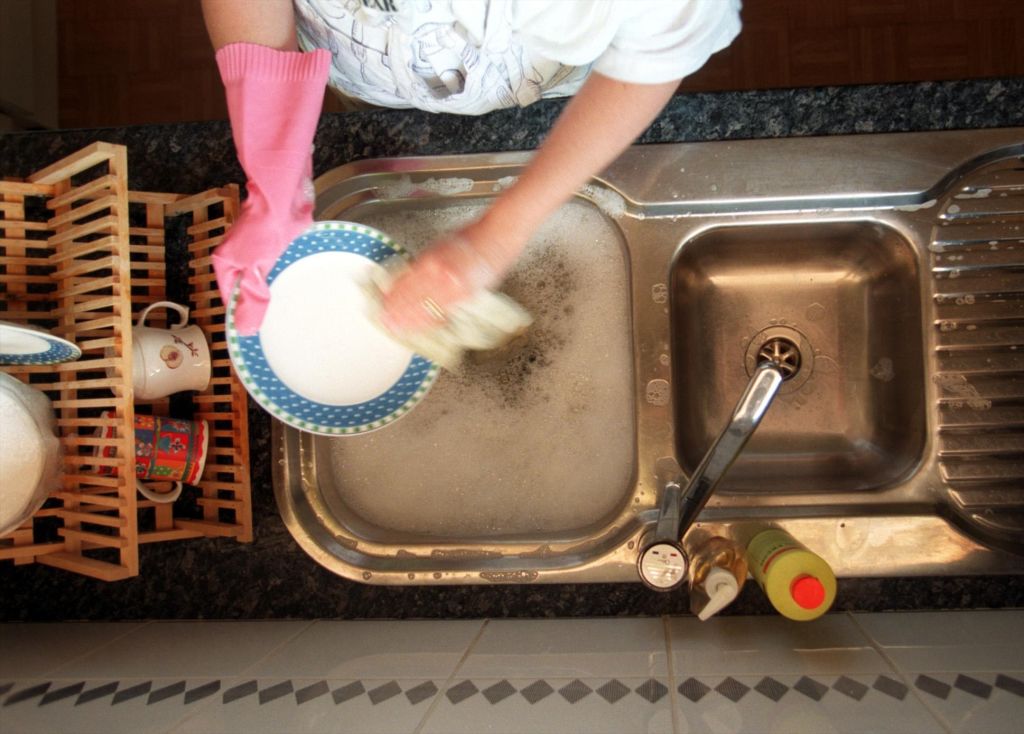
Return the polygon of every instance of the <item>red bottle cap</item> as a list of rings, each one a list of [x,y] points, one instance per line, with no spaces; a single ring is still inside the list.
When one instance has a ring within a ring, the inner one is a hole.
[[[824,587],[818,578],[808,575],[801,575],[792,582],[790,589],[791,597],[800,607],[810,610],[818,608],[824,602],[826,593]]]

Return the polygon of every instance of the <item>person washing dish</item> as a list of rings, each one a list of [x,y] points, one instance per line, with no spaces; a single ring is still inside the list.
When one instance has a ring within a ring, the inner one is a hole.
[[[313,222],[312,145],[326,84],[345,96],[371,105],[473,115],[553,97],[573,96],[517,182],[502,192],[477,221],[432,243],[391,285],[383,297],[381,320],[395,334],[422,332],[445,321],[446,310],[498,285],[540,225],[593,176],[604,169],[647,128],[672,96],[682,78],[700,68],[712,54],[728,46],[740,31],[740,0],[203,0],[203,13],[225,89],[234,142],[247,179],[247,197],[238,220],[212,257],[224,301],[241,281],[235,324],[243,335],[257,332],[270,298],[266,277],[287,244]]]

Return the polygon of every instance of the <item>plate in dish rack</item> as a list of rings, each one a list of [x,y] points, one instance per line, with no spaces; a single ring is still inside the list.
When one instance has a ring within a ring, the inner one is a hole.
[[[79,359],[82,353],[76,345],[64,339],[55,336],[39,328],[0,320],[0,365],[51,365]]]
[[[360,434],[380,428],[404,416],[423,399],[437,377],[438,367],[388,336],[372,319],[364,285],[384,268],[383,263],[396,256],[409,257],[405,251],[384,234],[366,226],[345,222],[317,222],[291,242],[267,276],[272,298],[258,333],[244,337],[237,332],[235,317],[240,291],[236,286],[227,310],[226,326],[229,353],[238,374],[255,401],[279,420],[302,430],[327,435]]]

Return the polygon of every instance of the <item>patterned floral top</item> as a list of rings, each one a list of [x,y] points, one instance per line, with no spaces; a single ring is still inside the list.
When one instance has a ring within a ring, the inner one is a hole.
[[[477,115],[499,108],[528,105],[542,98],[573,95],[579,89],[592,69],[622,81],[655,83],[680,78],[700,67],[712,53],[728,45],[739,31],[739,0],[293,0],[301,49],[326,48],[334,54],[329,83],[346,95],[380,106]]]

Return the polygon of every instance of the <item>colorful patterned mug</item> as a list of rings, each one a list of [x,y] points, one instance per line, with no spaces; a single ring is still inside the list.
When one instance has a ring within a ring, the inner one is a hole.
[[[183,484],[196,484],[202,476],[208,451],[209,429],[206,420],[194,421],[146,415],[136,413],[134,417],[135,473],[137,490],[145,497],[156,502],[167,503],[175,501],[181,493]],[[144,484],[143,480],[174,483],[171,491],[163,492]],[[101,437],[113,438],[115,428],[108,426],[101,429]],[[116,456],[116,450],[112,447],[103,447],[101,455],[105,457]],[[112,475],[117,473],[110,467],[100,467],[100,473]],[[114,412],[106,411],[100,416],[107,419],[114,417]]]

